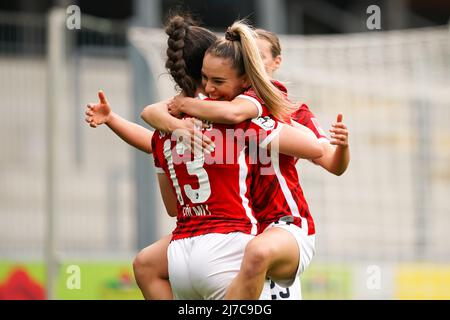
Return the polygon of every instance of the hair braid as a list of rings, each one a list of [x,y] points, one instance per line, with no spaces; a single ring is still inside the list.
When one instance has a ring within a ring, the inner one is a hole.
[[[168,58],[165,65],[178,86],[189,96],[194,96],[196,89],[196,83],[192,77],[188,73],[184,50],[185,46],[185,40],[188,35],[190,27],[194,24],[191,19],[180,16],[174,16],[168,21],[165,31],[168,36],[168,47],[166,53]]]

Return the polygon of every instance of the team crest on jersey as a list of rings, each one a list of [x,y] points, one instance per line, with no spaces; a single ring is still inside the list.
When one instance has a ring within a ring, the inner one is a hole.
[[[271,130],[275,128],[275,122],[271,117],[267,116],[262,116],[251,120],[254,123],[263,129],[267,131]]]

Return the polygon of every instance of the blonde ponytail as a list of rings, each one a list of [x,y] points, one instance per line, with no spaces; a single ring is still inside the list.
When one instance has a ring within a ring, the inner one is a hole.
[[[227,31],[224,40],[218,42],[207,50],[220,57],[230,58],[240,75],[246,74],[257,96],[262,100],[273,115],[283,121],[287,121],[295,109],[294,105],[290,103],[281,91],[273,85],[265,70],[264,65],[259,52],[256,41],[257,36],[254,30],[249,27],[244,21],[236,21]],[[232,50],[225,50],[220,46],[233,46]]]

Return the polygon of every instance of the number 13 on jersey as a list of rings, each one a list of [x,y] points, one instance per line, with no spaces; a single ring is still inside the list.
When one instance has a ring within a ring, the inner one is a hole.
[[[164,140],[164,156],[167,162],[169,173],[180,205],[184,205],[184,202],[182,194],[182,188],[185,194],[193,204],[203,203],[208,200],[211,194],[211,188],[208,174],[204,168],[205,159],[203,155],[196,157],[192,160],[185,163],[188,174],[197,177],[199,186],[198,189],[194,189],[190,184],[180,185],[175,171],[171,146],[171,139]],[[180,156],[184,151],[185,149],[182,141],[177,140],[177,144],[175,150]]]

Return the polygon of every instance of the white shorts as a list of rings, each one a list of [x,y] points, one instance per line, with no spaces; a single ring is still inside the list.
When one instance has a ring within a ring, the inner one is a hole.
[[[238,232],[223,234],[214,233],[172,241],[168,248],[168,263],[169,279],[175,299],[191,300],[194,299],[198,300],[223,299],[228,288],[232,281],[239,272],[246,245],[254,236]],[[270,300],[270,285],[268,280],[266,282],[260,299],[266,300]]]
[[[306,231],[295,225],[291,223],[287,223],[283,221],[278,221],[269,225],[264,231],[264,232],[273,227],[281,228],[287,231],[293,235],[297,242],[299,249],[300,254],[299,257],[299,265],[296,272],[295,276],[289,279],[279,280],[275,281],[278,285],[284,288],[290,287],[310,263],[315,253],[315,235],[308,235]]]
[[[274,300],[302,300],[301,287],[300,278],[296,277],[292,285],[288,287],[284,288],[275,283],[274,281],[270,280],[270,287],[271,299]]]

